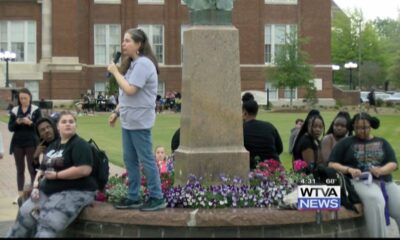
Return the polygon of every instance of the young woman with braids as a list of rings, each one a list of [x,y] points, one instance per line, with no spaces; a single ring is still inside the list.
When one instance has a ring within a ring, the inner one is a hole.
[[[324,134],[325,126],[324,121],[318,110],[311,110],[308,114],[295,140],[293,148],[293,161],[300,160],[307,162],[308,168],[305,173],[309,173],[321,162],[320,157],[320,137]]]
[[[398,227],[400,226],[400,209],[399,205],[400,199],[400,187],[392,182],[392,174],[398,167],[397,161],[394,150],[388,142],[383,138],[374,136],[371,132],[371,128],[378,129],[380,124],[380,120],[364,112],[354,115],[352,123],[356,135],[344,139],[335,145],[329,158],[329,166],[349,176],[354,187],[361,200],[366,221],[369,237],[373,237],[377,238],[388,237],[386,225],[390,224],[390,217],[393,217],[397,223]],[[372,183],[367,183],[357,180],[362,174],[362,172],[370,172],[373,177]]]
[[[129,180],[128,198],[119,203],[114,206],[118,209],[139,209],[143,211],[152,211],[162,209],[166,207],[161,188],[159,171],[154,158],[152,144],[151,129],[155,122],[156,114],[154,110],[156,101],[159,69],[157,61],[153,53],[147,35],[140,29],[130,29],[126,31],[122,44],[122,49],[124,58],[120,72],[115,63],[109,65],[108,70],[114,77],[119,87],[119,104],[116,109],[109,118],[109,125],[114,126],[117,119],[120,115],[122,130],[123,157]],[[142,163],[145,175],[147,180],[150,198],[144,204],[140,196],[139,191],[141,182],[140,169]]]
[[[333,148],[337,142],[347,136],[352,135],[352,129],[351,118],[349,113],[345,111],[340,111],[333,120],[321,143],[321,151],[322,163],[326,166],[328,163],[329,156]]]

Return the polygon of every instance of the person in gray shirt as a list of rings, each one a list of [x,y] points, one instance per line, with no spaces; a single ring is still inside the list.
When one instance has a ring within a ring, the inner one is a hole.
[[[153,211],[163,209],[166,205],[161,188],[159,171],[152,151],[152,144],[151,129],[155,122],[156,114],[154,110],[158,84],[158,64],[150,45],[149,40],[143,30],[139,29],[129,29],[125,33],[122,45],[123,59],[120,71],[114,62],[108,66],[108,70],[114,77],[119,87],[119,104],[109,118],[109,125],[114,126],[119,115],[122,129],[123,157],[129,180],[128,197],[113,207],[118,209],[139,209],[143,211]],[[142,165],[149,189],[149,199],[144,204],[140,196],[139,191],[141,183],[140,168]]]

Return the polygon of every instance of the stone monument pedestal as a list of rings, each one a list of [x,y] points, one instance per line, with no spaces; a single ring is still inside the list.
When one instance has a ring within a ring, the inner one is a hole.
[[[244,147],[243,140],[243,125],[241,105],[241,100],[239,40],[238,30],[232,26],[193,26],[184,32],[182,87],[182,110],[181,114],[180,147],[176,150],[175,171],[175,184],[186,184],[188,176],[192,174],[198,177],[203,177],[204,183],[216,183],[220,181],[220,174],[232,177],[240,177],[247,182],[249,170],[249,154]]]

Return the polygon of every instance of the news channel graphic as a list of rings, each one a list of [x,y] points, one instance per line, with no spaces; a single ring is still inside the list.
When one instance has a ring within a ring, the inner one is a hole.
[[[298,202],[297,206],[298,210],[328,210],[332,211],[332,210],[336,211],[340,210],[341,202],[341,195],[340,186],[330,185],[298,185]]]

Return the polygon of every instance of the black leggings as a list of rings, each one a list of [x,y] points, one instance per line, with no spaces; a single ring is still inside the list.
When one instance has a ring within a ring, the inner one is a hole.
[[[33,166],[33,162],[34,158],[33,156],[35,151],[35,147],[25,147],[27,148],[14,147],[13,152],[15,160],[17,171],[17,181],[18,191],[23,191],[23,189],[25,182],[25,155],[27,160],[28,170],[30,174],[31,180],[31,184],[32,184],[35,178],[35,170]]]

